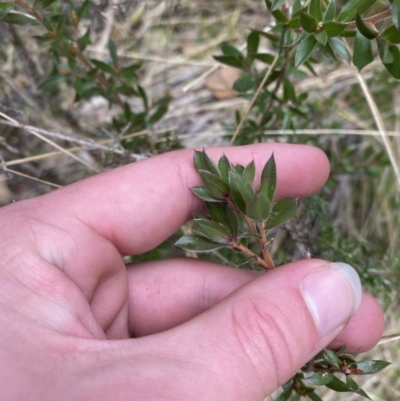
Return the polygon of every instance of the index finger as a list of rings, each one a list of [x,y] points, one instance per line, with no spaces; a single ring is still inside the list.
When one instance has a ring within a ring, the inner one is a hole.
[[[202,202],[190,191],[191,187],[200,185],[201,181],[192,165],[193,150],[187,149],[163,154],[153,158],[131,164],[84,180],[37,199],[33,207],[45,210],[46,220],[58,219],[60,208],[64,215],[77,218],[108,240],[123,254],[139,254],[152,249],[175,232],[191,217],[193,212],[201,210]],[[325,182],[329,173],[329,165],[325,154],[317,148],[301,145],[279,144],[258,144],[240,147],[218,148],[206,150],[210,156],[216,161],[224,152],[232,163],[248,164],[253,159],[256,165],[256,170],[259,176],[263,166],[274,151],[276,161],[278,179],[277,188],[277,197],[305,197],[317,191]]]

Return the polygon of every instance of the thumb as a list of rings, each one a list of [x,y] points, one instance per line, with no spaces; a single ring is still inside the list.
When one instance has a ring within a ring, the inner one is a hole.
[[[298,370],[337,336],[360,305],[362,293],[359,277],[352,267],[343,263],[330,263],[319,260],[302,260],[265,274],[240,288],[214,307],[183,325],[167,332],[162,333],[154,338],[168,354],[172,352],[185,368],[180,375],[180,388],[190,388],[196,391],[195,399],[218,400],[260,400],[270,394],[292,377]],[[159,336],[165,336],[162,341]]]

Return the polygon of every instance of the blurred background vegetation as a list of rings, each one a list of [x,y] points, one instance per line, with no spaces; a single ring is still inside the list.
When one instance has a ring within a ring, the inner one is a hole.
[[[0,205],[38,196],[94,174],[125,164],[142,160],[173,149],[227,145],[234,139],[234,145],[261,142],[284,142],[308,144],[322,148],[328,155],[332,166],[329,182],[319,194],[301,202],[296,217],[275,231],[272,252],[277,265],[302,258],[308,252],[314,257],[347,262],[359,271],[366,289],[379,298],[387,316],[387,335],[399,332],[398,309],[400,274],[400,177],[394,172],[400,164],[400,83],[390,76],[380,61],[374,61],[364,68],[360,76],[356,68],[341,60],[333,61],[314,53],[308,64],[294,69],[293,54],[286,53],[272,66],[278,47],[269,28],[275,24],[262,0],[181,1],[177,0],[142,1],[138,0],[58,1],[42,0],[34,2],[0,2],[0,161],[2,168],[0,178]],[[397,341],[393,341],[377,347],[372,353],[373,358],[394,361],[394,366],[368,379],[363,387],[374,400],[399,400],[400,396]],[[178,234],[147,254],[132,257],[132,262],[183,255],[173,244],[182,233]],[[235,56],[235,50],[246,54],[246,47],[256,46],[259,57],[251,57],[248,68],[234,68],[235,62],[213,56]],[[272,74],[250,110],[248,105],[261,81],[270,68]],[[221,251],[205,257],[230,264],[230,255]],[[326,400],[358,400],[358,395],[337,396],[333,393],[326,396]],[[249,40],[250,29],[265,33]],[[378,2],[372,15],[385,5]],[[377,104],[377,110],[371,106],[371,98]],[[190,231],[190,223],[181,230]]]

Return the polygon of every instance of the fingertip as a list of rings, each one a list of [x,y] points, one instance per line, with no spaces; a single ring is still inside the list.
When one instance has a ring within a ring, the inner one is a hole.
[[[374,347],[380,340],[384,330],[384,325],[385,325],[383,312],[378,302],[371,296],[364,293],[362,299],[360,307],[350,320],[344,329],[328,347],[332,349],[338,349],[345,346],[348,353],[359,353],[368,351]]]

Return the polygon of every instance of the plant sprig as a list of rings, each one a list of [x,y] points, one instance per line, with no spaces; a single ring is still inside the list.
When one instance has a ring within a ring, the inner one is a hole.
[[[203,186],[192,188],[192,192],[205,201],[208,215],[195,215],[193,228],[196,234],[184,236],[177,241],[176,245],[186,250],[199,253],[212,251],[221,248],[230,248],[240,252],[256,267],[270,270],[275,267],[268,250],[268,231],[289,219],[296,211],[297,199],[284,198],[274,202],[276,188],[277,176],[274,155],[272,155],[264,167],[261,176],[261,181],[257,188],[253,190],[253,184],[255,177],[255,165],[253,160],[246,166],[231,164],[225,155],[220,158],[217,165],[204,151],[195,151],[193,159],[194,165],[203,182]],[[249,239],[253,239],[257,249],[249,245]]]
[[[277,170],[273,153],[262,169],[260,184],[254,189],[254,182],[256,173],[254,160],[246,166],[232,164],[224,154],[216,164],[203,149],[202,151],[194,151],[193,162],[196,170],[203,181],[203,185],[192,188],[193,193],[206,202],[207,214],[195,214],[193,229],[196,234],[183,236],[175,244],[188,251],[198,253],[206,253],[222,248],[228,248],[240,253],[242,257],[238,265],[250,263],[254,269],[270,270],[276,268],[268,250],[268,231],[290,219],[296,211],[298,200],[291,198],[275,199],[277,180]],[[354,381],[353,376],[372,374],[381,371],[391,363],[385,361],[371,360],[356,362],[351,356],[344,354],[344,348],[336,352],[326,349],[320,352],[283,386],[283,390],[276,401],[287,401],[293,395],[317,401],[322,400],[315,390],[322,385],[338,392],[352,392],[369,399],[368,394]],[[340,380],[340,376],[344,377],[346,381]]]

